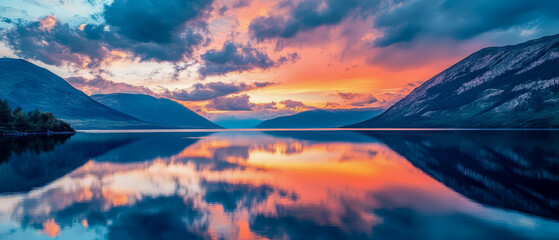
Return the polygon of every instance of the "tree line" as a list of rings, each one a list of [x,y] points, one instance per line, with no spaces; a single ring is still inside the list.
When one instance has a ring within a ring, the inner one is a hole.
[[[74,132],[74,129],[68,123],[58,119],[51,112],[41,112],[36,109],[27,113],[24,112],[22,108],[18,108],[12,109],[7,100],[0,100],[0,133],[23,132]]]

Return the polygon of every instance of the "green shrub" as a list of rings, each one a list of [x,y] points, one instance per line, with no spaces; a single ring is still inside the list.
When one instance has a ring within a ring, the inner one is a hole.
[[[41,112],[38,110],[31,111],[26,114],[20,107],[13,110],[6,100],[0,100],[0,133],[15,132],[74,132],[74,130],[68,123],[57,119],[51,112]]]

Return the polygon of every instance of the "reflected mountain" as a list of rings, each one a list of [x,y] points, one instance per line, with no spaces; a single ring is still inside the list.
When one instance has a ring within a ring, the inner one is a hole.
[[[406,143],[410,150],[417,149],[415,139],[409,140],[396,132],[393,138],[348,131],[309,132],[305,133],[290,131],[281,134],[253,132],[181,133],[79,133],[44,154],[52,154],[68,145],[82,143],[101,150],[87,162],[54,181],[25,193],[0,194],[0,239],[32,239],[36,238],[87,239],[373,239],[411,239],[419,237],[429,239],[548,239],[559,235],[559,222],[514,211],[506,211],[476,203],[432,178],[379,140],[392,139],[399,143]],[[501,143],[502,137],[492,138],[488,136],[473,144],[465,137],[458,134],[452,138],[464,145],[464,151],[479,153],[479,145],[487,147],[489,153],[501,145],[509,146],[519,138],[504,136],[510,143]],[[528,138],[542,142],[522,145],[542,154],[542,158],[552,162],[554,149],[544,147],[546,142],[553,143],[557,141],[552,135],[547,139],[526,135],[525,143],[531,142]],[[454,148],[452,141],[426,133],[430,140],[418,141],[430,147],[445,143]],[[68,149],[60,158],[79,156],[73,151],[84,152],[81,148]],[[465,178],[454,178],[463,185],[472,184]],[[455,152],[442,150],[449,160]],[[463,168],[476,169],[470,164],[462,163]],[[495,164],[486,163],[494,169],[498,169]],[[473,161],[488,154],[473,157]]]
[[[74,134],[56,134],[58,135],[44,136],[13,136],[15,137],[8,136],[4,137],[0,137],[0,164],[7,162],[13,154],[20,155],[28,151],[33,153],[38,154],[42,152],[47,152],[53,150],[57,146],[63,143],[70,138]]]
[[[0,167],[0,189],[0,193],[17,192],[26,192],[34,188],[43,186],[67,174],[92,159],[100,161],[125,162],[136,162],[145,161],[172,156],[179,153],[184,149],[202,137],[208,133],[177,134],[173,133],[143,134],[88,134],[78,133],[73,136],[65,135],[18,137],[4,137],[0,138],[1,143],[0,148],[2,163]]]
[[[212,133],[200,132],[194,132],[192,133],[128,133],[110,134],[111,133],[99,134],[106,138],[114,138],[115,136],[121,138],[132,138],[136,139],[135,141],[120,147],[111,150],[96,158],[96,161],[113,162],[140,162],[153,160],[159,158],[166,158],[178,154],[183,150],[201,139]]]
[[[98,156],[106,152],[111,149],[124,145],[134,140],[129,138],[115,138],[107,139],[77,134],[72,136],[68,135],[39,136],[21,137],[2,137],[0,140],[4,141],[2,145],[2,152],[10,152],[7,148],[11,149],[11,153],[7,154],[7,159],[4,164],[0,165],[0,193],[13,192],[26,192],[34,188],[43,186],[67,174],[82,165],[89,160]]]
[[[284,131],[263,131],[263,133],[273,136],[278,137],[291,138],[299,140],[307,141],[322,142],[351,142],[356,143],[360,142],[367,143],[375,142],[376,139],[366,136],[357,132],[351,131],[294,131],[286,130]]]
[[[452,189],[467,197],[483,204],[519,211],[550,218],[559,219],[559,193],[556,188],[559,184],[559,131],[370,131],[363,134],[377,138],[408,160],[415,166]]]

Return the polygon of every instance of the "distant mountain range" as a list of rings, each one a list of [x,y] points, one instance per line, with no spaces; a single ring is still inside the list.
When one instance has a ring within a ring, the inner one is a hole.
[[[206,128],[210,129],[221,128],[221,127],[199,115],[175,101],[163,98],[156,98],[151,96],[140,94],[114,93],[112,94],[108,94],[92,95],[91,97],[97,101],[118,111],[144,121],[170,127],[183,128]]]
[[[559,128],[559,35],[553,35],[511,46],[485,48],[471,55],[427,81],[383,113],[375,118],[347,127],[438,127],[461,128]]]
[[[381,114],[383,110],[379,108],[362,108],[360,109],[343,109],[321,110],[312,110],[299,113],[292,115],[279,117],[264,121],[256,126],[256,128],[328,128],[344,126],[349,124],[366,120]]]
[[[380,109],[314,110],[267,120],[258,124],[255,128],[326,128],[343,126],[361,128],[381,127],[406,128],[559,128],[559,35],[553,35],[511,46],[485,48],[471,55],[449,68],[438,74],[415,89],[411,93],[384,112]],[[26,112],[36,108],[41,111],[54,113],[56,117],[68,122],[76,129],[135,129],[158,128],[220,128],[220,127],[178,103],[167,99],[158,99],[147,95],[121,94],[96,95],[91,97],[73,87],[64,80],[47,70],[23,60],[6,58],[1,58],[0,63],[0,98],[8,101],[11,106],[22,107]],[[242,124],[251,125],[258,123],[243,120]],[[239,125],[235,118],[231,125]]]
[[[143,95],[138,96],[123,94],[119,94],[95,97],[122,111],[118,111],[95,100],[73,87],[63,79],[49,71],[24,60],[18,59],[0,58],[0,99],[6,99],[12,107],[20,107],[27,111],[38,109],[44,112],[51,112],[58,118],[68,122],[76,129],[136,129],[159,128],[220,128],[218,126],[177,103],[166,99],[158,99]],[[135,104],[131,103],[132,97],[139,101]]]
[[[36,108],[42,111],[54,113],[56,117],[64,120],[68,122],[76,129],[95,129],[118,128],[143,128],[152,127],[151,124],[146,123],[110,108],[94,100],[82,92],[73,87],[63,79],[43,68],[37,66],[24,60],[16,59],[2,58],[0,61],[0,98],[5,98],[14,107],[22,107],[26,112]]]
[[[262,122],[262,120],[254,118],[244,118],[238,117],[234,115],[221,115],[211,120],[215,123],[225,128],[232,129],[246,129],[253,128],[257,125]]]

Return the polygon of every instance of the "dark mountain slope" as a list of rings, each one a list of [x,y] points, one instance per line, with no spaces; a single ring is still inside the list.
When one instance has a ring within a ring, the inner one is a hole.
[[[328,110],[312,110],[299,113],[292,115],[279,117],[264,121],[256,126],[255,128],[325,128],[338,127],[372,118],[382,112],[382,110],[377,108],[368,108],[364,109],[350,109]]]
[[[222,128],[180,104],[171,100],[163,98],[156,98],[148,95],[138,94],[115,93],[111,94],[91,95],[92,98],[116,110],[146,122],[149,122],[170,127],[181,128],[203,128],[207,129]]]
[[[559,35],[554,35],[541,38],[516,45],[483,49],[473,54],[427,81],[382,114],[374,118],[348,127],[445,127],[470,128],[559,128]]]
[[[153,127],[128,115],[121,113],[106,106],[92,99],[82,92],[74,88],[63,79],[49,71],[26,61],[18,59],[2,58],[0,61],[0,98],[7,99],[11,106],[16,107],[22,107],[26,112],[36,108],[44,112],[51,112],[58,118],[62,119],[70,123],[76,129],[103,129],[126,128],[142,128]]]

